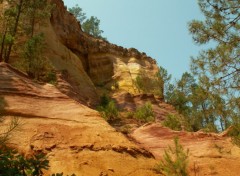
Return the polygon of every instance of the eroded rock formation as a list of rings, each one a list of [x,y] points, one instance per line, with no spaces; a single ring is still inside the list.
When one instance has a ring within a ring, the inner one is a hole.
[[[154,154],[155,157],[159,160],[163,158],[164,152],[169,146],[173,146],[173,138],[178,137],[186,152],[187,148],[189,151],[189,163],[188,170],[190,176],[203,175],[208,175],[227,176],[225,175],[238,176],[239,174],[240,162],[240,148],[232,143],[230,138],[225,136],[224,133],[220,134],[200,132],[201,131],[192,133],[184,131],[174,131],[159,124],[153,124],[144,126],[136,130],[132,133],[132,137],[142,146],[143,146]]]
[[[43,85],[33,82],[20,72],[5,64],[0,63],[0,95],[7,103],[4,114],[6,120],[1,125],[0,129],[3,130],[10,118],[16,116],[20,118],[20,123],[19,130],[14,133],[9,142],[11,146],[26,154],[40,151],[46,153],[49,158],[51,168],[46,174],[50,173],[63,172],[66,174],[70,174],[74,173],[79,176],[102,175],[134,175],[156,175],[151,169],[154,165],[155,161],[153,155],[147,151],[140,148],[136,145],[128,140],[125,136],[110,127],[104,119],[100,117],[99,113],[71,99],[62,93],[52,85],[48,84]]]
[[[118,82],[119,88],[129,92],[134,93],[134,88],[133,81],[140,72],[143,69],[147,74],[152,75],[157,71],[157,66],[155,60],[149,57],[144,53],[141,53],[137,50],[133,48],[128,49],[115,45],[103,40],[95,38],[83,32],[82,32],[80,24],[74,17],[73,15],[69,13],[61,0],[51,0],[52,3],[56,4],[56,8],[54,10],[52,14],[51,21],[51,26],[54,31],[57,38],[62,45],[63,45],[78,57],[82,64],[84,70],[87,75],[95,85],[109,84]]]

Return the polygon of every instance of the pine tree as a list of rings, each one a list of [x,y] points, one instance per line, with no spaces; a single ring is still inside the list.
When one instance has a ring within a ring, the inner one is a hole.
[[[0,38],[1,49],[0,52],[0,62],[4,60],[7,64],[8,63],[14,46],[19,39],[19,38],[23,38],[24,35],[28,39],[34,36],[35,28],[36,24],[43,25],[45,20],[49,17],[50,17],[50,11],[52,6],[48,5],[48,1],[46,0],[6,0],[7,4],[8,4],[1,15],[1,20],[0,24],[2,24]],[[15,47],[19,49],[20,45],[16,45]],[[1,1],[1,3],[3,2],[5,1]]]
[[[167,90],[171,88],[170,80],[171,80],[172,75],[170,74],[168,74],[167,70],[161,66],[160,65],[159,70],[156,75],[157,83],[158,85],[159,83],[160,93],[163,98],[164,100],[167,93]]]
[[[174,147],[170,147],[170,145],[167,150],[165,150],[163,157],[163,158],[156,167],[156,171],[166,176],[187,176],[188,174],[187,170],[188,162],[188,157],[189,151],[187,150],[185,151],[183,147],[179,142],[179,140],[176,136],[176,138],[174,138]]]
[[[202,82],[201,83],[208,87],[213,92],[217,92],[223,96],[228,99],[228,103],[236,103],[237,100],[239,104],[240,76],[239,78],[240,72],[240,26],[240,0],[231,1],[227,0],[199,0],[199,6],[205,17],[205,21],[193,20],[189,25],[189,30],[193,37],[194,42],[200,45],[209,44],[212,46],[210,49],[203,50],[198,57],[192,59],[192,69],[195,74],[199,76]]]
[[[77,3],[74,7],[68,8],[68,11],[73,14],[80,23],[82,25],[85,20],[87,17],[86,18],[86,13],[84,13],[81,7],[80,8],[78,4]]]
[[[210,44],[211,48],[201,51],[198,57],[192,59],[192,70],[195,75],[199,77],[199,85],[207,92],[207,96],[211,98],[211,100],[208,99],[209,106],[213,106],[215,119],[216,118],[220,120],[222,129],[226,129],[230,123],[234,122],[233,118],[240,118],[240,51],[240,4],[240,0],[231,1],[227,0],[199,0],[198,2],[201,10],[205,17],[205,21],[194,20],[189,23],[189,30],[193,37],[193,39],[196,44],[203,45]]]
[[[97,38],[104,39],[102,40],[106,40],[108,39],[102,36],[102,35],[104,31],[100,29],[100,21],[97,17],[93,16],[92,16],[89,18],[86,17],[86,13],[83,12],[82,8],[78,6],[78,4],[77,3],[74,7],[68,8],[68,11],[74,15],[75,17],[80,23],[83,31]]]

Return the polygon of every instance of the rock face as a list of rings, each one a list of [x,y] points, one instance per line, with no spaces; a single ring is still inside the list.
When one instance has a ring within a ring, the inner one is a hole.
[[[3,130],[10,118],[16,116],[20,118],[20,122],[19,131],[13,134],[10,141],[10,145],[17,148],[26,154],[38,151],[42,151],[48,155],[50,162],[51,169],[45,174],[60,172],[64,172],[64,174],[70,174],[74,173],[79,176],[102,175],[143,175],[157,175],[151,169],[155,162],[153,156],[147,151],[140,148],[131,142],[121,134],[117,132],[102,119],[97,112],[71,99],[62,93],[52,85],[46,84],[42,85],[31,81],[22,73],[5,64],[0,63],[0,95],[6,102],[5,115],[6,119],[0,129]]]
[[[164,150],[168,148],[168,146],[173,146],[173,138],[177,136],[179,137],[181,143],[186,150],[189,149],[189,171],[190,175],[194,176],[199,175],[210,175],[227,176],[225,175],[234,176],[239,176],[240,160],[240,148],[232,144],[230,138],[220,134],[209,133],[199,132],[191,133],[182,131],[180,132],[171,130],[158,124],[152,124],[150,125],[141,127],[133,132],[132,137],[142,146],[143,146],[151,152],[152,152],[157,159],[161,159],[164,153]]]
[[[123,92],[117,92],[112,95],[112,97],[115,101],[118,106],[118,108],[127,112],[135,112],[137,108],[143,106],[146,102],[150,102],[152,106],[153,111],[155,115],[155,122],[162,122],[169,114],[176,115],[174,114],[178,115],[177,111],[175,109],[172,105],[165,103],[161,98],[157,97],[152,94],[139,94],[133,95],[129,93]]]
[[[135,92],[133,84],[133,81],[137,75],[143,69],[147,74],[152,75],[157,71],[157,66],[155,60],[149,57],[144,53],[141,53],[134,48],[128,49],[109,43],[109,42],[94,38],[82,32],[80,24],[74,17],[73,15],[69,13],[61,0],[51,0],[52,3],[56,4],[56,8],[54,10],[52,14],[50,27],[53,29],[59,44],[60,43],[68,49],[67,53],[74,53],[78,57],[81,62],[82,67],[88,78],[96,85],[101,85],[118,83],[120,89],[133,93]],[[51,34],[46,36],[52,36]],[[66,58],[67,61],[70,58]]]

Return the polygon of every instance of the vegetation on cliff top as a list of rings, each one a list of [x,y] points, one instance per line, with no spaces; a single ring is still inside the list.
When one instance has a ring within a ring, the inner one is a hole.
[[[97,38],[103,39],[106,40],[108,39],[102,36],[102,35],[104,31],[100,29],[100,21],[97,17],[93,16],[92,16],[89,18],[86,17],[86,13],[84,13],[81,7],[80,8],[78,4],[77,3],[74,7],[68,8],[68,11],[73,14],[80,23],[83,31]]]

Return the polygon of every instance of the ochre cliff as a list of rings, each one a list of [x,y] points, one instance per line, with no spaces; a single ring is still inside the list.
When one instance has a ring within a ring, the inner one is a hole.
[[[215,175],[220,176],[239,176],[240,160],[240,150],[239,146],[235,145],[231,142],[231,138],[226,136],[227,132],[224,132],[220,134],[213,133],[197,132],[174,131],[162,126],[161,124],[151,124],[146,126],[143,126],[134,131],[131,135],[139,144],[147,149],[154,154],[155,158],[159,160],[163,158],[164,152],[169,146],[173,146],[173,138],[178,137],[185,150],[189,149],[188,167],[188,171],[190,176],[200,176],[204,175],[211,176]]]
[[[149,57],[145,53],[141,53],[135,49],[127,49],[93,37],[83,32],[82,32],[80,24],[74,17],[73,15],[69,13],[61,0],[51,0],[52,3],[56,4],[56,7],[53,11],[51,18],[51,26],[54,31],[59,43],[65,46],[69,51],[73,53],[78,57],[85,72],[92,82],[96,85],[106,85],[111,86],[111,84],[115,84],[117,82],[119,88],[128,92],[135,93],[134,88],[133,81],[137,75],[143,69],[147,74],[152,75],[157,71],[157,66],[155,60]],[[52,36],[51,34],[46,36]]]
[[[231,139],[225,136],[216,134],[179,132],[162,127],[160,123],[147,124],[141,127],[135,125],[130,137],[134,143],[113,128],[100,116],[98,112],[89,108],[98,103],[99,92],[100,87],[108,89],[117,83],[120,90],[111,93],[112,97],[121,109],[128,111],[134,111],[138,107],[149,101],[153,104],[153,109],[156,116],[155,122],[160,122],[170,113],[176,113],[173,107],[163,102],[161,98],[149,94],[137,95],[133,81],[142,71],[150,76],[155,74],[158,69],[155,60],[133,48],[127,49],[93,37],[83,32],[79,23],[67,10],[62,0],[49,0],[55,7],[50,18],[45,26],[39,26],[38,30],[44,32],[46,43],[46,55],[56,70],[58,79],[56,87],[52,85],[34,82],[23,73],[4,63],[0,63],[0,97],[3,97],[7,104],[5,108],[3,123],[0,123],[0,133],[5,128],[12,117],[19,117],[20,121],[19,131],[14,132],[8,144],[26,155],[40,151],[46,153],[50,161],[50,169],[45,175],[56,172],[64,172],[65,175],[74,173],[78,176],[151,176],[158,175],[152,170],[157,161],[162,158],[165,149],[172,144],[174,136],[179,136],[181,144],[186,148],[190,148],[189,175],[239,175],[240,159],[240,149],[231,143]]]
[[[5,64],[0,63],[0,97],[3,97],[7,104],[4,113],[5,119],[4,123],[0,123],[0,134],[8,122],[11,117],[18,117],[20,121],[19,130],[12,135],[8,145],[13,147],[26,154],[40,151],[46,153],[50,161],[50,169],[47,173],[64,172],[65,175],[74,173],[78,176],[85,176],[116,175],[121,176],[125,175],[136,176],[157,175],[150,169],[155,165],[155,160],[151,153],[147,152],[128,140],[125,136],[110,127],[104,119],[100,117],[99,113],[71,99],[62,93],[52,85],[48,84],[43,85],[33,82],[20,72]]]

